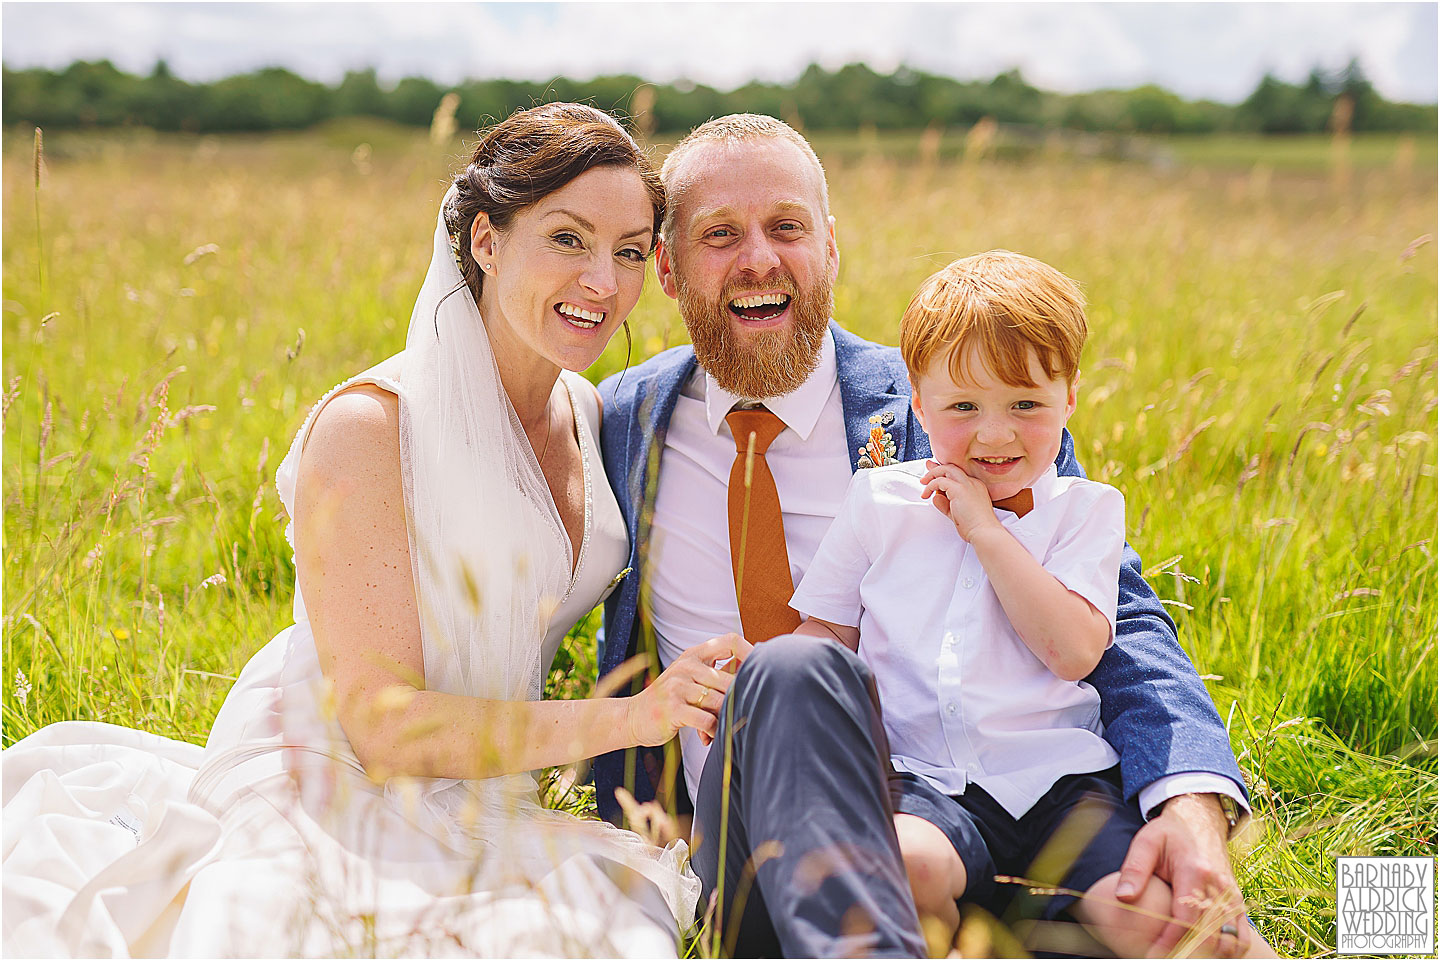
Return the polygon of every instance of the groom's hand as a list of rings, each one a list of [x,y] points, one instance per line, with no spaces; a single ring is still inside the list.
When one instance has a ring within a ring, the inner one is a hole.
[[[641,692],[629,699],[629,721],[632,740],[639,745],[652,746],[666,743],[684,727],[694,727],[708,744],[718,728],[718,712],[734,678],[733,670],[717,669],[717,662],[732,661],[738,663],[744,660],[753,646],[734,633],[708,640],[687,650],[673,661],[667,669]]]
[[[1173,797],[1134,837],[1121,868],[1115,897],[1123,901],[1133,901],[1141,894],[1150,875],[1165,881],[1172,890],[1171,920],[1154,946],[1155,956],[1167,956],[1192,929],[1205,937],[1199,953],[1222,957],[1244,955],[1253,931],[1244,915],[1244,902],[1234,878],[1227,852],[1228,822],[1214,795],[1189,794]],[[1229,930],[1220,933],[1222,924]]]

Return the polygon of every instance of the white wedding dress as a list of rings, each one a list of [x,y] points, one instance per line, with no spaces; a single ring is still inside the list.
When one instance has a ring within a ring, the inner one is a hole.
[[[3,789],[3,954],[8,957],[259,956],[675,956],[678,933],[692,921],[699,889],[680,841],[662,850],[610,825],[543,809],[530,774],[472,781],[396,777],[380,785],[368,779],[338,724],[297,583],[293,624],[251,658],[225,702],[204,748],[101,722],[66,722],[45,727],[0,754]],[[611,588],[628,553],[625,528],[599,461],[596,398],[582,377],[565,372],[555,390],[570,400],[584,464],[585,530],[572,578],[569,544],[547,493],[537,495],[538,468],[504,398],[484,423],[455,426],[447,384],[498,383],[472,297],[451,295],[458,280],[441,217],[430,273],[416,308],[404,356],[336,386],[312,411],[276,476],[281,498],[292,517],[299,455],[317,412],[339,389],[372,383],[401,397],[403,466],[424,637],[427,687],[478,696],[533,699],[565,632]],[[491,542],[459,547],[462,568],[499,551],[504,562],[465,575],[512,604],[461,604],[433,556],[453,538],[486,541]],[[503,557],[507,537],[527,550],[518,576]],[[525,521],[495,530],[496,513]],[[474,452],[499,443],[509,458]],[[468,513],[460,500],[488,502]],[[490,366],[476,374],[474,351]]]

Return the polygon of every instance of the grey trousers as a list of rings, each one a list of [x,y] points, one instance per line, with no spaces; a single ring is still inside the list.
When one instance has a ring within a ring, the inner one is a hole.
[[[739,671],[721,713],[720,733],[711,748],[698,787],[692,864],[703,883],[706,901],[719,890],[719,929],[723,951],[738,957],[925,957],[925,947],[894,830],[886,776],[889,753],[872,674],[859,658],[835,642],[788,634],[758,645]]]

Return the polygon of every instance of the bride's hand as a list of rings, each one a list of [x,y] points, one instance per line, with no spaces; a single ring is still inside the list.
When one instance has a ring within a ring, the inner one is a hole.
[[[725,695],[734,679],[734,668],[748,656],[752,646],[738,635],[732,633],[708,640],[685,651],[653,682],[638,694],[627,699],[629,708],[629,728],[633,741],[639,745],[652,746],[667,743],[682,727],[694,727],[708,744],[718,727],[718,713]],[[732,662],[717,670],[716,664],[725,660]]]

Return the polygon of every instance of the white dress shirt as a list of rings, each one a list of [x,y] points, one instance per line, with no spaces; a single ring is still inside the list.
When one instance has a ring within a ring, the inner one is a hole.
[[[724,418],[736,404],[747,400],[722,389],[709,374],[698,368],[683,387],[667,429],[661,453],[647,574],[648,602],[663,667],[685,650],[720,634],[742,633],[730,561],[727,490],[735,454],[734,439]],[[764,402],[786,425],[767,452],[767,461],[777,484],[793,581],[799,585],[843,500],[853,472],[838,383],[834,340],[827,330],[816,371],[794,392]],[[1171,775],[1141,790],[1142,812],[1179,793],[1225,793],[1241,801],[1239,791],[1228,778],[1197,772]],[[708,749],[688,727],[680,735],[687,786],[694,799]]]
[[[859,472],[791,605],[801,613],[860,629],[859,653],[875,673],[895,767],[921,777],[949,796],[963,794],[969,783],[978,783],[1017,820],[1063,775],[1101,771],[1118,763],[1118,756],[1103,738],[1099,695],[1088,683],[1063,680],[1050,671],[1017,635],[973,548],[957,533],[952,522],[921,496],[923,460]],[[1053,466],[1033,485],[1034,507],[1024,518],[997,508],[996,517],[1046,570],[1106,616],[1113,640],[1124,529],[1123,497],[1114,487],[1072,477],[1058,478]]]

